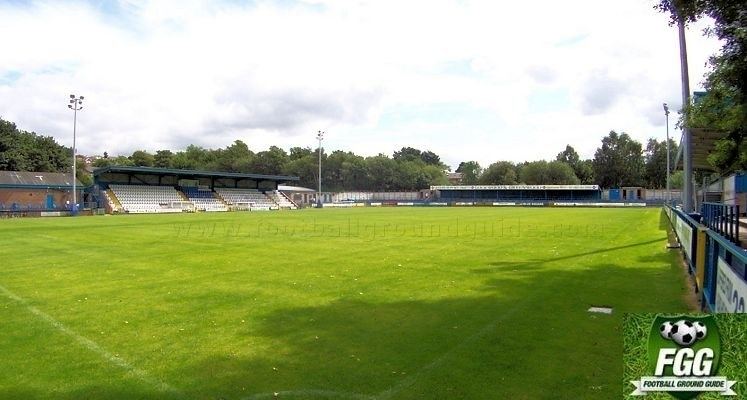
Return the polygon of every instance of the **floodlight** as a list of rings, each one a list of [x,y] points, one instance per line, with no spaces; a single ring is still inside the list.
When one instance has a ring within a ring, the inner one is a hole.
[[[70,94],[70,98],[73,99],[75,98],[75,95],[74,94]]]
[[[78,99],[83,100],[84,98],[84,96],[80,96],[80,98]]]

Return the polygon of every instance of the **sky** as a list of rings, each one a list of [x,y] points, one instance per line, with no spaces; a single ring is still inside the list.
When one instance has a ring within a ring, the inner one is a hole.
[[[276,145],[282,148],[317,146],[316,133],[323,130],[325,151],[343,150],[366,156],[391,153],[406,146],[433,151],[454,170],[461,161],[477,160],[484,168],[497,160],[522,161],[552,159],[570,143],[583,158],[590,158],[609,131],[625,132],[644,144],[651,136],[661,141],[667,136],[662,102],[670,104],[670,135],[679,142],[680,133],[674,126],[681,100],[678,34],[665,15],[653,10],[654,0],[497,1],[493,0],[358,0],[196,1],[186,0],[38,1],[0,0],[0,118],[17,123],[18,128],[53,137],[61,144],[73,146],[73,112],[67,108],[69,94],[84,95],[83,108],[77,115],[77,153],[127,155],[136,150],[183,149],[190,144],[219,149],[241,139],[255,152]],[[709,20],[688,27],[687,40],[691,90],[700,90],[708,57],[718,51],[720,42],[703,34]]]

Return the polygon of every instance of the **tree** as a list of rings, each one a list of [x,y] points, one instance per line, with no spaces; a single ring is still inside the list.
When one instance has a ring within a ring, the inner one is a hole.
[[[369,183],[367,178],[366,165],[365,159],[362,157],[349,152],[341,166],[342,186],[343,190],[363,190],[369,187]]]
[[[526,184],[533,185],[543,185],[578,184],[579,181],[570,165],[561,161],[555,161],[549,162],[543,160],[526,163],[521,170],[521,181]]]
[[[628,186],[641,186],[643,182],[644,163],[641,144],[633,139],[626,133],[619,134],[615,131],[611,131],[608,136],[602,139],[602,145],[596,150],[593,162],[594,170],[594,174],[599,185],[606,188]]]
[[[560,185],[576,185],[581,182],[570,165],[561,161],[552,161],[547,164],[547,181],[543,184]]]
[[[172,159],[174,155],[170,150],[157,150],[154,156],[154,160],[153,165],[160,168],[171,168],[172,164]]]
[[[17,129],[14,123],[0,119],[0,170],[46,172],[71,172],[72,162],[72,149],[60,145],[51,137],[38,135],[34,132],[28,132]]]
[[[344,186],[343,183],[343,175],[342,166],[347,158],[347,153],[340,150],[335,150],[326,159],[325,164],[323,167],[323,181],[327,188],[332,188],[335,190],[342,190]]]
[[[441,166],[431,165],[427,165],[423,168],[423,172],[428,180],[426,184],[415,189],[427,188],[432,185],[448,185],[448,179],[446,174]]]
[[[312,154],[312,153],[311,149],[307,147],[303,148],[299,147],[293,147],[290,149],[290,153],[289,157],[291,161],[296,160],[303,158]]]
[[[437,166],[444,168],[446,167],[441,161],[439,156],[436,154],[430,151],[425,151],[421,153],[421,159],[425,164]]]
[[[172,164],[174,168],[183,169],[206,170],[210,164],[215,162],[217,160],[217,156],[216,152],[210,151],[195,145],[190,145],[183,151],[177,152],[172,159]]]
[[[82,187],[87,187],[93,184],[93,178],[91,173],[87,170],[86,157],[79,155],[76,158],[76,179],[84,186]]]
[[[396,162],[395,176],[392,181],[392,185],[387,189],[391,190],[413,190],[421,188],[428,184],[428,179],[423,173],[423,162],[419,159],[417,160]]]
[[[647,187],[652,188],[666,188],[667,162],[667,146],[666,141],[658,141],[654,139],[649,139],[644,153],[645,163],[645,174],[644,179]],[[670,149],[675,149],[676,147],[673,141],[670,138]],[[675,161],[670,159],[670,162]]]
[[[473,185],[477,184],[480,176],[482,172],[482,168],[477,161],[468,161],[464,162],[461,162],[456,170],[457,173],[463,173],[462,183],[466,185]]]
[[[516,184],[518,181],[516,167],[512,162],[506,161],[499,161],[492,164],[485,169],[478,180],[480,184],[491,185],[509,185]]]
[[[421,159],[422,152],[420,150],[410,147],[404,147],[397,151],[393,152],[393,159],[396,161],[413,161],[417,159]]]
[[[215,160],[213,164],[210,168],[215,170],[233,172],[242,172],[247,173],[252,171],[254,154],[243,141],[237,139],[234,143],[224,149],[215,152]]]
[[[572,167],[575,167],[580,162],[580,158],[578,154],[572,146],[567,145],[564,151],[560,152],[556,157],[556,161],[560,161],[566,163]]]
[[[257,153],[250,163],[251,168],[254,173],[273,175],[277,175],[282,173],[284,166],[288,161],[288,154],[282,149],[276,146],[271,146],[268,150]]]
[[[423,151],[410,147],[404,147],[399,150],[393,153],[393,160],[400,162],[403,161],[411,161],[420,160],[424,162],[425,164],[430,165],[438,166],[444,168],[446,167],[441,161],[438,155],[431,151]]]
[[[581,184],[594,184],[595,180],[593,165],[593,160],[587,159],[579,162],[576,169],[574,169],[577,177],[579,178]]]
[[[682,189],[684,184],[684,174],[682,170],[674,172],[670,177],[671,187],[673,189]]]
[[[98,168],[107,167],[113,165],[112,161],[114,161],[112,159],[108,158],[108,154],[107,157],[97,158],[92,164],[93,167]]]
[[[527,162],[522,168],[520,174],[520,181],[525,184],[530,185],[546,184],[549,180],[547,161],[543,161]]]
[[[713,21],[713,28],[706,31],[707,35],[714,35],[720,39],[723,44],[720,52],[709,59],[711,70],[706,76],[705,85],[707,93],[698,104],[687,105],[685,116],[679,123],[688,127],[703,128],[723,132],[723,137],[715,143],[715,147],[708,158],[708,162],[723,174],[736,170],[747,168],[747,146],[744,141],[747,131],[747,78],[747,33],[747,2],[734,0],[661,0],[654,8],[670,14],[670,24],[692,22],[708,15]]]
[[[379,154],[376,156],[365,158],[366,163],[367,179],[370,184],[367,190],[373,190],[382,191],[393,190],[398,187],[397,183],[395,181],[395,173],[397,170],[397,163],[392,159],[383,154]]]
[[[284,167],[284,174],[294,176],[298,176],[300,180],[298,183],[301,186],[311,188],[317,188],[317,181],[316,176],[318,175],[317,168],[317,160],[314,154],[308,154],[299,158],[298,155],[295,159],[291,159]]]
[[[151,154],[143,150],[135,150],[129,158],[135,166],[150,167],[154,166],[154,156]]]
[[[581,184],[592,184],[594,180],[592,162],[591,160],[581,160],[578,154],[572,146],[567,145],[564,151],[560,152],[556,157],[556,161],[560,161],[570,165],[574,173]]]

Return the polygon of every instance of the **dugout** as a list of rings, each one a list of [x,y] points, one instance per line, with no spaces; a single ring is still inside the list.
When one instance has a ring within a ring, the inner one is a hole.
[[[176,169],[147,167],[109,166],[93,170],[94,184],[93,190],[101,203],[105,200],[99,194],[113,184],[122,185],[138,185],[184,187],[203,187],[212,190],[220,188],[254,189],[260,191],[276,191],[280,183],[287,182],[299,181],[299,177],[291,176],[254,174]],[[104,203],[99,206],[104,207]]]
[[[558,201],[563,202],[592,202],[601,200],[601,191],[598,185],[456,185],[454,186],[431,186],[432,199],[445,202],[470,202],[479,203],[504,202],[536,202],[546,203]]]
[[[73,200],[73,178],[71,173],[30,172],[12,171],[0,171],[0,213],[9,214],[40,215],[45,212],[57,212],[70,210]],[[83,186],[80,182],[76,181],[77,198],[80,204],[83,199]]]

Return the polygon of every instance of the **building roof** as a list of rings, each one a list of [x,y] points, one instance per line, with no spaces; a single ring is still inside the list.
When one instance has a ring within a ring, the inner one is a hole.
[[[72,173],[31,172],[21,171],[0,171],[0,187],[23,188],[35,187],[42,188],[72,188],[73,184]],[[80,182],[76,180],[76,186],[80,187],[84,186]]]
[[[278,185],[278,190],[282,191],[291,192],[317,192],[315,191],[317,190],[304,187],[294,186],[282,185]]]
[[[107,173],[143,174],[154,175],[168,175],[198,177],[235,178],[260,180],[283,181],[298,181],[300,177],[292,176],[253,174],[192,170],[163,168],[145,167],[115,166],[109,166],[107,167],[98,168],[93,171],[94,176],[98,176]]]
[[[692,168],[696,170],[715,171],[715,168],[708,162],[707,158],[715,149],[715,142],[726,137],[726,133],[713,130],[697,128],[690,128],[692,143]],[[681,142],[678,147],[673,168],[676,169],[681,168],[684,161],[682,154],[683,150],[683,146]]]
[[[599,190],[599,185],[443,185],[441,186],[431,186],[430,190],[508,190]]]

